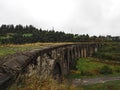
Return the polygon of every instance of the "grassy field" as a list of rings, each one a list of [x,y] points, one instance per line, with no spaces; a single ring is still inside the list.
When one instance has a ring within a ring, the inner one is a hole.
[[[118,65],[116,65],[112,64],[114,65],[110,64],[97,61],[99,60],[95,58],[81,58],[77,60],[76,69],[77,70],[71,70],[71,73],[66,77],[71,78],[77,78],[92,77],[98,77],[107,75],[112,76],[119,76],[120,74],[120,66]]]
[[[28,50],[36,49],[45,47],[50,46],[57,45],[66,44],[64,43],[31,43],[33,44],[28,44],[16,45],[12,44],[4,45],[0,45],[0,58],[7,57],[5,56],[11,55],[17,52],[17,53],[20,52]]]
[[[83,88],[83,90],[120,90],[120,81],[111,81],[109,82],[103,83],[91,85],[81,86],[80,88]],[[79,88],[78,88],[75,90],[79,90]]]
[[[94,57],[96,57],[100,59],[104,59],[113,60],[120,61],[120,42],[110,42],[112,43],[107,43],[102,47],[98,50],[100,51],[96,53],[95,52]]]

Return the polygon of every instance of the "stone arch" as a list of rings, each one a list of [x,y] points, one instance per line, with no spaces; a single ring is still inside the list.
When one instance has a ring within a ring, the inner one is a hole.
[[[69,63],[69,69],[72,69],[73,68],[73,64],[74,60],[73,61],[74,57],[72,50],[74,49],[71,48],[69,52],[69,59],[70,57],[69,61],[68,65]]]
[[[64,52],[64,62],[67,67],[69,66],[69,53],[67,48]]]
[[[60,79],[62,75],[62,72],[60,64],[57,62],[56,62],[53,68],[53,78],[56,79]]]

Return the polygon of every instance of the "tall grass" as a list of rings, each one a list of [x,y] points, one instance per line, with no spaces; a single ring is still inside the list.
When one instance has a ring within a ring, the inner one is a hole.
[[[26,78],[20,83],[19,81],[19,84],[16,84],[16,83],[12,85],[12,86],[7,89],[8,90],[76,90],[76,87],[72,85],[67,81],[65,80],[61,83],[60,83],[57,81],[51,78],[46,79],[48,80],[42,81],[39,76],[35,75],[32,76],[28,78]],[[81,88],[79,88],[79,90],[84,90]]]
[[[81,87],[85,89],[82,90],[120,90],[120,81],[112,81],[104,83],[103,83],[91,85],[87,85]]]

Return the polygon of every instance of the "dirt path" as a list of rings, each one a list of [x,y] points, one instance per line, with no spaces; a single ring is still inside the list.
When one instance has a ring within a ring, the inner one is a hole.
[[[72,80],[72,84],[75,86],[83,85],[87,85],[100,83],[104,83],[110,81],[120,80],[120,76],[116,76],[118,77],[106,77],[92,78],[88,78],[80,79],[76,79]]]

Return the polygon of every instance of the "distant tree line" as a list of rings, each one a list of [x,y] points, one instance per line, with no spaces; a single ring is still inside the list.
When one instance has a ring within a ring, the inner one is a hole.
[[[91,36],[91,38],[88,34],[84,35],[86,34],[80,35],[76,34],[66,33],[61,31],[47,30],[42,30],[41,28],[39,29],[33,26],[34,25],[28,25],[30,26],[26,25],[26,26],[19,25],[13,26],[15,25],[4,25],[6,24],[0,26],[0,44],[20,44],[27,43],[42,42],[89,42],[96,41],[94,42],[108,41],[112,41],[112,39],[108,39],[111,37],[109,35],[109,38],[104,36],[98,36],[100,37],[95,36]]]

